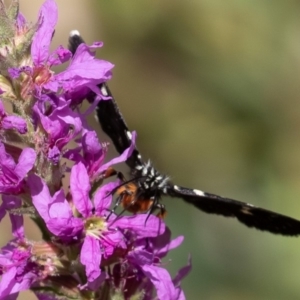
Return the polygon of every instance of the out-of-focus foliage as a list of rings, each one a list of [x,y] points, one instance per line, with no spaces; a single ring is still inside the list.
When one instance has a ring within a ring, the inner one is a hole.
[[[170,174],[177,183],[249,202],[300,219],[300,1],[289,1],[199,0],[195,1],[167,0],[119,1],[111,0],[70,1],[58,0],[59,10],[59,24],[54,41],[56,45],[66,43],[68,31],[78,28],[87,41],[104,40],[106,46],[97,54],[115,63],[114,77],[110,86],[130,128],[138,131],[138,146],[146,158],[151,157],[158,169]],[[236,221],[214,216],[208,216],[174,199],[164,201],[169,211],[167,222],[175,235],[183,234],[186,238],[185,243],[171,258],[170,269],[174,270],[186,262],[188,253],[193,255],[193,271],[183,284],[187,299],[264,299],[300,299],[300,240],[296,238],[285,238],[245,228]],[[21,4],[27,15],[36,14],[42,0],[29,1],[23,0]]]

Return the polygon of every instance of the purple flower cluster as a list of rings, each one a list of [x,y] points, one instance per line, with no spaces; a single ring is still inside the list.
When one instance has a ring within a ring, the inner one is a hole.
[[[109,62],[95,58],[95,50],[103,45],[99,42],[90,46],[81,44],[74,55],[61,46],[51,54],[49,48],[57,20],[57,7],[54,0],[46,0],[40,10],[37,23],[29,24],[19,12],[18,1],[13,1],[9,9],[0,1],[1,18],[0,41],[0,190],[3,199],[0,208],[0,221],[7,213],[11,221],[13,239],[0,250],[1,279],[0,284],[0,299],[16,299],[20,291],[30,289],[41,299],[186,299],[180,287],[180,280],[190,271],[190,261],[173,280],[161,262],[169,250],[178,247],[183,240],[183,236],[172,240],[170,232],[161,219],[153,215],[139,214],[130,216],[118,215],[110,211],[114,192],[122,184],[119,180],[103,183],[113,165],[126,161],[134,149],[135,137],[134,131],[131,146],[118,157],[106,162],[107,143],[100,143],[95,132],[88,125],[86,118],[94,109],[98,101],[111,101],[101,95],[98,85],[110,79],[113,65]],[[23,215],[29,215],[42,232],[43,241],[33,241],[26,238],[23,221]],[[98,96],[85,113],[80,110],[81,104],[91,90]],[[57,74],[51,68],[67,62],[68,66],[65,71]],[[3,103],[10,104],[13,113],[6,112]]]

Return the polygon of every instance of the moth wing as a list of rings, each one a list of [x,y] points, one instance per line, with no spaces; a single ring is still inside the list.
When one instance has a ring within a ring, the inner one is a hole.
[[[296,236],[300,234],[300,221],[265,209],[254,206],[250,204],[223,197],[216,195],[182,187],[174,186],[170,191],[170,195],[174,197],[178,197],[184,200],[184,201],[193,205],[199,209],[207,213],[212,214],[222,215],[226,217],[235,217],[242,223],[249,227],[253,227],[263,231],[268,231],[275,234],[280,234],[290,236]]]

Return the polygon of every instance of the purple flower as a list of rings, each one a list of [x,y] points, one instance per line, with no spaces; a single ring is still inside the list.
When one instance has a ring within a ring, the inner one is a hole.
[[[0,121],[1,123],[0,128],[2,128],[6,130],[9,129],[13,129],[17,130],[20,134],[25,134],[27,131],[27,127],[26,122],[23,118],[16,116],[12,116],[14,115],[9,116],[7,115],[4,109],[3,103],[0,100]]]
[[[58,275],[59,271],[67,273],[68,269],[67,267],[64,271],[64,265],[58,260],[62,253],[54,244],[43,242],[28,242],[23,235],[23,237],[19,236],[10,242],[0,250],[0,268],[2,277],[0,283],[0,299],[16,299],[20,291],[26,290],[35,287],[46,286],[52,277]]]
[[[111,70],[113,67],[112,63],[103,60],[95,59],[95,54],[89,50],[102,46],[102,44],[94,44],[90,47],[86,45],[80,45],[69,66],[66,70],[58,74],[53,74],[49,71],[49,67],[63,63],[71,57],[71,53],[62,47],[60,47],[51,55],[49,52],[49,48],[57,20],[57,6],[53,0],[47,0],[43,5],[40,11],[40,26],[34,37],[32,45],[31,52],[35,68],[37,70],[43,75],[41,81],[44,85],[45,88],[57,93],[58,88],[61,87],[67,92],[77,91],[82,88],[86,89],[87,87],[94,91],[98,91],[97,85],[102,82],[105,82],[111,78]]]
[[[31,55],[34,62],[36,66],[45,65],[47,64],[50,57],[49,48],[57,21],[58,17],[57,6],[54,0],[46,0],[42,6],[39,12],[39,27],[33,39],[33,42],[31,48]]]
[[[70,102],[62,98],[58,98],[54,96],[44,96],[41,102],[37,102],[34,107],[34,111],[38,117],[40,122],[44,129],[47,134],[43,143],[43,151],[48,158],[55,164],[58,163],[63,149],[68,143],[78,135],[82,128],[82,125],[80,116],[70,108]],[[53,110],[47,114],[45,106],[49,103],[51,103]]]
[[[182,291],[179,286],[181,279],[190,271],[190,265],[182,269],[178,274],[175,280],[173,280],[167,270],[160,265],[162,265],[161,260],[169,251],[179,246],[183,242],[183,237],[180,236],[173,240],[171,240],[171,233],[168,227],[162,235],[145,240],[145,239],[136,240],[135,244],[131,251],[129,251],[127,257],[126,257],[129,276],[135,276],[135,280],[129,280],[124,290],[135,290],[137,287],[145,292],[145,299],[152,299],[153,291],[155,289],[158,299],[174,300],[185,299]],[[145,282],[145,276],[149,280]]]
[[[28,23],[20,12],[17,0],[6,10],[5,5],[0,5],[0,22],[5,24],[6,32],[0,47],[0,96],[3,101],[10,100],[14,114],[7,114],[0,100],[0,190],[2,201],[0,208],[0,222],[7,213],[11,221],[13,239],[4,247],[0,249],[0,299],[16,299],[20,291],[32,289],[40,300],[50,300],[60,298],[104,299],[117,298],[151,300],[155,294],[156,299],[183,300],[184,295],[180,287],[180,280],[190,271],[190,263],[181,269],[173,280],[164,266],[163,259],[170,250],[179,246],[184,238],[180,237],[173,240],[163,221],[152,214],[117,215],[113,212],[119,202],[129,209],[125,202],[141,201],[138,190],[133,196],[121,180],[116,180],[103,185],[103,181],[118,172],[112,167],[119,163],[127,161],[134,151],[136,134],[132,132],[131,145],[120,155],[105,163],[108,143],[100,142],[88,123],[87,116],[94,111],[99,101],[112,99],[101,94],[98,85],[111,79],[112,63],[95,58],[95,51],[104,44],[98,41],[89,46],[81,43],[73,57],[70,51],[61,46],[50,52],[50,45],[58,18],[57,6],[54,0],[44,0],[37,23]],[[38,242],[26,239],[23,223],[23,215],[30,215],[42,232],[42,240]],[[58,75],[52,70],[52,66],[59,66],[67,62],[69,66]],[[82,113],[81,104],[86,100],[91,105]],[[112,206],[113,194],[117,195],[116,204]],[[66,195],[63,188],[65,184],[68,188]],[[77,143],[74,149],[71,142]]]
[[[98,139],[96,131],[87,131],[83,134],[82,138],[77,140],[79,146],[74,149],[70,149],[64,153],[64,157],[75,162],[76,163],[81,162],[85,165],[91,181],[92,182],[97,179],[100,174],[100,168],[103,169],[102,167],[108,148],[108,143],[100,143]],[[125,161],[127,157],[122,160]]]
[[[81,140],[78,148],[67,151],[64,156],[65,157],[75,162],[81,162],[85,165],[91,182],[97,179],[101,176],[105,176],[104,172],[110,168],[111,166],[119,163],[124,162],[130,157],[135,147],[136,132],[132,132],[132,138],[130,147],[125,150],[121,155],[115,158],[104,164],[105,155],[107,151],[107,144],[101,144],[98,139],[96,131],[86,131]],[[80,154],[82,150],[82,155]]]
[[[105,82],[111,78],[111,71],[113,64],[104,60],[96,59],[93,50],[102,46],[102,43],[95,43],[91,46],[84,45],[80,45],[69,66],[66,70],[56,75],[51,69],[52,66],[60,65],[68,61],[72,56],[70,51],[60,46],[52,53],[50,53],[50,45],[58,18],[57,6],[54,0],[46,0],[40,10],[39,15],[38,28],[33,38],[31,50],[32,65],[10,68],[10,74],[12,78],[17,79],[22,73],[25,79],[22,82],[22,86],[21,94],[24,99],[30,98],[34,95],[39,98],[43,96],[43,90],[47,90],[56,93],[61,89],[60,93],[65,95],[68,100],[75,99],[77,93],[83,96],[91,90],[97,93],[100,98],[101,94],[97,86],[100,83]],[[83,101],[82,96],[79,104]]]
[[[30,262],[31,253],[31,247],[25,241],[23,222],[23,217],[21,216],[10,213],[10,217],[12,225],[12,231],[15,239],[2,248],[0,254],[0,266],[2,278],[0,282],[0,299],[6,298],[10,295],[10,299],[16,299],[19,291],[29,289],[37,277],[34,270],[34,264]],[[1,221],[8,210],[21,208],[21,199],[14,196],[3,195],[2,198],[3,201],[0,207],[0,219]]]
[[[91,188],[87,171],[85,167],[82,163],[78,163],[71,169],[70,187],[73,203],[78,212],[74,214],[66,199],[64,198],[62,190],[56,193],[51,197],[47,186],[37,175],[31,175],[28,180],[34,205],[45,222],[49,230],[56,236],[65,241],[83,239],[80,255],[80,261],[85,267],[88,281],[92,282],[98,278],[101,274],[100,267],[102,257],[106,259],[112,255],[116,249],[122,248],[127,249],[124,232],[128,230],[140,238],[151,237],[159,235],[163,233],[165,229],[164,224],[156,217],[152,215],[146,215],[126,216],[118,217],[112,213],[108,219],[109,210],[112,200],[112,196],[111,192],[119,185],[119,182],[109,183],[98,189],[92,202],[89,195]],[[147,218],[147,226],[144,226]]]
[[[81,44],[78,48],[69,66],[65,71],[60,73],[55,76],[55,78],[63,87],[65,91],[74,92],[78,91],[79,88],[89,88],[93,91],[100,95],[99,88],[96,86],[100,83],[108,81],[111,77],[111,71],[114,65],[109,62],[103,60],[95,59],[95,54],[89,50],[102,46],[102,44],[97,43],[90,46],[85,44]]]
[[[56,92],[58,88],[58,84],[55,82],[54,73],[50,69],[52,66],[59,65],[67,61],[71,58],[71,52],[65,49],[61,46],[51,54],[49,51],[51,42],[54,32],[58,17],[57,6],[54,0],[46,0],[42,6],[39,13],[39,27],[37,31],[34,36],[31,48],[31,54],[33,62],[33,67],[31,73],[29,77],[28,85],[34,87],[38,93],[41,89],[41,88],[47,85],[54,87]]]
[[[17,299],[18,294],[20,291],[29,289],[37,278],[36,267],[35,263],[32,263],[30,259],[31,257],[31,249],[30,245],[20,242],[13,241],[5,247],[1,249],[0,258],[1,273],[2,277],[0,283],[0,299]]]
[[[21,192],[23,187],[24,182],[24,178],[26,177],[28,173],[33,167],[36,157],[35,151],[31,148],[24,148],[20,156],[17,164],[11,155],[7,153],[5,149],[4,144],[0,142],[0,193],[7,193],[17,194]]]
[[[174,286],[176,287],[177,297],[176,299],[180,300],[184,300],[185,298],[184,293],[180,286],[181,282],[182,279],[188,275],[191,270],[192,266],[191,263],[191,259],[190,255],[188,261],[187,265],[183,266],[177,273],[175,277],[172,281],[173,281]]]

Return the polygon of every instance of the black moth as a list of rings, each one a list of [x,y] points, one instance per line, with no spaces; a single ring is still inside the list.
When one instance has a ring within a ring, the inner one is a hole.
[[[160,202],[161,196],[166,195],[173,197],[179,198],[203,211],[207,213],[221,215],[227,217],[235,217],[242,223],[249,227],[253,227],[260,230],[288,236],[296,236],[300,234],[300,221],[289,217],[242,202],[197,190],[183,187],[173,184],[168,177],[159,173],[149,162],[145,163],[136,148],[126,162],[131,170],[131,180],[120,188],[117,204],[122,203],[125,208],[133,212],[147,211],[151,213],[156,209],[160,209],[163,214],[165,208]],[[132,136],[106,83],[101,83],[99,87],[103,96],[109,96],[112,100],[100,101],[97,107],[97,117],[102,129],[112,140],[117,151],[121,153],[130,146],[131,142]],[[72,31],[69,40],[69,50],[74,54],[79,45],[84,42],[78,31]],[[88,97],[90,101],[93,101],[95,94],[91,93]]]

